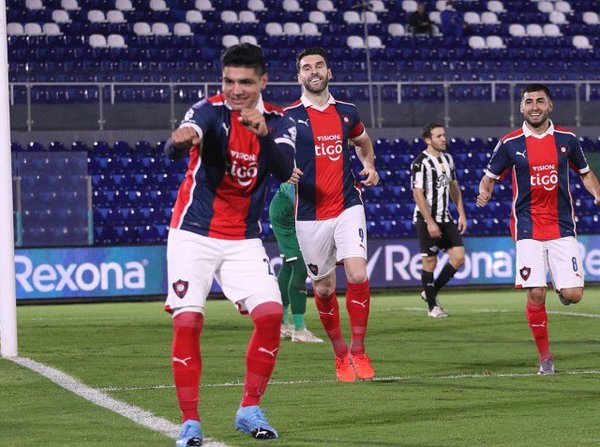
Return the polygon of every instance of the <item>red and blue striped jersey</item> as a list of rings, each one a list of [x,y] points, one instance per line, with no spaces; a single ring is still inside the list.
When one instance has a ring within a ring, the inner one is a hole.
[[[300,99],[284,109],[296,122],[297,133],[296,148],[296,166],[304,172],[298,184],[296,211],[296,220],[325,220],[339,216],[344,209],[362,203],[360,184],[356,180],[351,168],[351,155],[347,141],[361,136],[365,133],[365,127],[361,121],[355,105],[335,100],[331,95],[327,104],[321,108],[314,105],[303,95]]]
[[[236,240],[257,237],[261,230],[259,219],[264,207],[268,174],[271,170],[258,137],[238,122],[239,113],[230,108],[221,94],[199,101],[188,110],[180,126],[194,128],[202,140],[201,156],[197,146],[189,150],[190,158],[185,178],[180,186],[171,221],[170,227],[190,231],[206,236],[221,239]],[[281,109],[267,103],[260,98],[257,108],[264,114],[268,128],[278,150],[289,152],[290,162],[293,158],[296,131],[294,122]]]
[[[500,179],[511,172],[513,187],[513,197],[511,217],[511,233],[514,240],[528,239],[541,240],[551,240],[575,235],[574,207],[569,185],[569,169],[572,168],[581,175],[590,169],[578,140],[572,131],[563,128],[555,127],[551,121],[548,130],[542,135],[534,134],[524,123],[522,128],[505,136],[499,141],[487,166],[486,174],[495,179]]]

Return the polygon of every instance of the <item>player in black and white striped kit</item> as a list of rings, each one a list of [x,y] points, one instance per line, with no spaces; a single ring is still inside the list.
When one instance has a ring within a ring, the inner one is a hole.
[[[411,185],[416,205],[412,221],[415,224],[423,258],[423,267],[421,277],[423,287],[422,298],[429,304],[428,316],[434,318],[448,317],[448,315],[440,305],[437,296],[440,290],[455,274],[464,263],[465,253],[462,237],[468,226],[452,156],[446,152],[446,139],[444,125],[434,123],[426,125],[421,135],[428,147],[411,163]],[[434,282],[434,273],[437,263],[437,256],[441,249],[449,255],[449,260]],[[450,199],[454,202],[459,214],[457,225],[453,220],[449,210]]]

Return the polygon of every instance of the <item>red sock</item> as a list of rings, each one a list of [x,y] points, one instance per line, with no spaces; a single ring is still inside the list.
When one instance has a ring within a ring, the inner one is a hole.
[[[541,360],[552,356],[549,350],[549,342],[547,322],[547,315],[544,303],[537,304],[532,301],[528,300],[526,310],[527,319],[539,353],[540,359]]]
[[[172,368],[179,406],[182,413],[182,422],[190,419],[200,420],[198,410],[199,392],[202,364],[200,350],[200,335],[202,330],[204,317],[200,312],[182,312],[173,318]]]
[[[348,354],[348,348],[341,332],[339,317],[339,307],[335,291],[329,297],[321,297],[315,290],[314,292],[316,305],[321,322],[326,332],[332,343],[335,355],[339,357]]]
[[[244,388],[244,393],[241,406],[258,405],[273,371],[280,344],[280,330],[283,313],[281,304],[273,302],[266,302],[256,307],[250,315],[255,327],[247,349],[246,358],[246,374]]]
[[[353,354],[365,352],[364,341],[367,329],[369,311],[370,299],[369,280],[364,282],[359,284],[353,283],[347,283],[346,307],[348,312],[350,323],[352,337],[350,351]]]

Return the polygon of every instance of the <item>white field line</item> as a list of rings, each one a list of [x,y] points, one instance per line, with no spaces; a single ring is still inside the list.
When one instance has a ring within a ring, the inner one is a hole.
[[[449,380],[479,378],[491,378],[498,377],[502,378],[523,377],[536,377],[538,373],[505,373],[483,372],[482,373],[460,374],[441,376],[397,376],[375,377],[372,381],[376,382],[399,381],[440,380]],[[110,392],[169,389],[175,388],[170,384],[161,384],[159,385],[154,385],[135,387],[104,387],[99,390]],[[268,385],[291,385],[320,384],[337,383],[337,380],[331,379],[321,379],[315,380],[305,379],[307,380],[287,381],[270,381]],[[600,375],[600,370],[575,370],[571,371],[563,371],[555,373],[555,376],[566,375],[573,376]],[[202,388],[216,388],[239,387],[244,386],[243,382],[224,382],[226,383],[206,384],[202,384]]]
[[[71,392],[89,401],[94,404],[107,409],[133,421],[134,422],[173,439],[178,437],[179,427],[166,419],[156,416],[149,412],[138,407],[110,397],[105,391],[89,387],[63,372],[59,370],[27,358],[21,357],[7,357],[7,359],[24,367],[40,374],[66,390]],[[205,438],[203,445],[207,447],[228,447],[226,444],[213,440]]]
[[[547,312],[548,314],[568,316],[587,318],[600,318],[600,314],[594,314],[574,312],[556,311],[548,310]],[[517,313],[519,311],[515,311],[506,309],[484,309],[472,309],[466,312],[475,313],[509,313],[513,312]],[[408,311],[426,312],[426,307],[419,308],[417,307],[404,307],[403,310]]]
[[[62,371],[24,357],[12,357],[7,359],[42,375],[63,388],[99,406],[106,408],[139,424],[173,439],[177,439],[179,427],[166,419],[158,417],[147,411],[135,406],[110,397],[105,392],[131,391],[158,389],[173,389],[174,385],[155,385],[140,387],[107,387],[96,389],[87,386]],[[500,373],[486,372],[480,373],[451,375],[443,376],[399,376],[377,377],[372,381],[398,381],[421,380],[449,380],[475,378],[504,377],[532,377],[538,375],[534,373]],[[270,381],[270,385],[294,385],[335,383],[335,380],[301,380],[297,381]],[[589,314],[573,312],[555,311],[547,311],[551,314],[589,318],[600,318],[600,314]],[[583,370],[579,371],[564,371],[555,375],[571,375],[575,376],[592,375],[600,375],[600,370]],[[203,384],[202,387],[242,387],[244,382],[230,382],[217,384]],[[203,445],[207,447],[228,447],[225,443],[205,438]],[[474,309],[470,312],[481,313],[498,313],[511,311],[503,309]],[[424,308],[404,308],[404,310],[422,312]]]
[[[400,376],[378,377],[374,378],[373,381],[398,381],[421,380],[449,380],[471,378],[502,377],[532,377],[537,376],[537,373],[500,373],[487,372],[483,373],[462,374],[443,376]],[[172,389],[175,385],[167,384],[161,384],[138,387],[105,387],[100,390],[109,392],[166,389]],[[331,379],[311,380],[288,381],[270,381],[269,385],[294,385],[335,383],[338,381]],[[600,375],[600,370],[579,370],[577,371],[568,371],[558,372],[554,375],[569,375],[573,376],[586,375]],[[592,314],[558,311],[547,311],[551,314],[589,318],[600,318],[600,314]],[[238,387],[243,386],[243,382],[224,382],[226,383],[208,384],[202,384],[201,386],[207,388],[230,387]],[[505,309],[473,309],[469,312],[478,313],[507,313],[512,311]],[[402,310],[423,312],[423,308],[415,308],[407,307]]]

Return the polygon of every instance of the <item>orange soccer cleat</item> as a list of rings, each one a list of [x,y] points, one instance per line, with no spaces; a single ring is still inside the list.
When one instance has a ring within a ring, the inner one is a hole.
[[[336,376],[338,381],[347,382],[354,382],[356,378],[355,370],[352,365],[351,358],[350,354],[348,353],[342,356],[336,356],[335,361]]]
[[[352,364],[354,368],[357,377],[361,380],[370,380],[374,377],[375,373],[370,358],[366,354],[362,353],[352,354],[351,356]]]

